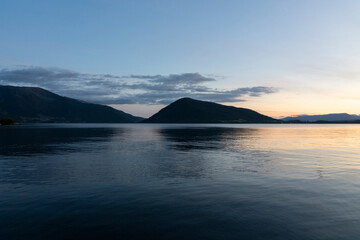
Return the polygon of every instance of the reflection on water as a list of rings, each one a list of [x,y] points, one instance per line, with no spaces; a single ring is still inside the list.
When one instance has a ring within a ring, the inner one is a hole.
[[[173,125],[61,124],[55,125],[29,125],[4,127],[0,128],[0,239],[224,239],[357,239],[360,233],[360,126],[356,125]]]
[[[0,130],[0,155],[11,156],[34,156],[41,154],[50,153],[56,151],[69,151],[74,150],[70,144],[83,141],[101,141],[114,135],[115,130],[111,128],[85,128],[65,127],[61,128],[51,127],[23,127],[5,127]],[[116,134],[122,134],[118,130]]]
[[[224,149],[235,140],[241,140],[245,138],[249,139],[254,137],[256,133],[260,129],[240,128],[202,127],[198,128],[196,127],[194,128],[163,128],[159,129],[159,133],[165,137],[168,141],[174,143],[175,147],[179,150],[206,149]]]

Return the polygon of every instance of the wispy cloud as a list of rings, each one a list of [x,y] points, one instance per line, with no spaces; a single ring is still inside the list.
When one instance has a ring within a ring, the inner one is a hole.
[[[0,85],[38,86],[65,96],[105,104],[167,104],[181,97],[190,97],[202,100],[207,100],[219,102],[238,102],[245,101],[247,97],[259,97],[265,94],[269,94],[277,92],[277,88],[261,86],[237,88],[235,89],[219,89],[206,86],[207,83],[216,82],[216,76],[205,76],[198,73],[190,73],[163,75],[139,75],[121,76],[106,74],[88,74],[57,68],[31,67],[23,67],[19,68],[4,68],[0,69]]]

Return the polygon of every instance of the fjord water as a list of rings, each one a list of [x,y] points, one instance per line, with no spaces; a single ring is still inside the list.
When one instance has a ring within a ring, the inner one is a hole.
[[[55,124],[51,125],[31,125],[0,127],[0,239],[358,239],[360,235],[360,125],[199,125],[93,124]]]

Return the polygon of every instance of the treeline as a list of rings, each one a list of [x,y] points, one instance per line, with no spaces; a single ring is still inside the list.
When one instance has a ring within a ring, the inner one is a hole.
[[[9,118],[0,118],[0,125],[13,125],[18,123],[14,120]]]

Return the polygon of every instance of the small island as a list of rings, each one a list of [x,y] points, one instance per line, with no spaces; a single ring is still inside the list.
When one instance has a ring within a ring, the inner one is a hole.
[[[10,118],[0,118],[0,125],[14,125],[18,123],[14,120]]]

